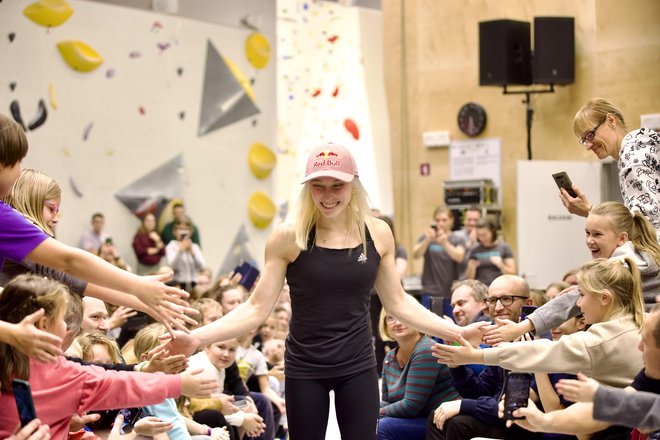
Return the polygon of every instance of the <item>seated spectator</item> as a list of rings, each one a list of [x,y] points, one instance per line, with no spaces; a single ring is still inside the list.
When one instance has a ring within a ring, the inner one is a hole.
[[[465,366],[448,363],[454,384],[463,399],[443,403],[428,417],[426,440],[446,439],[453,440],[471,439],[475,437],[485,437],[511,440],[525,440],[540,439],[542,436],[516,426],[511,429],[506,429],[504,422],[498,418],[498,402],[502,395],[505,382],[506,372],[503,368],[496,366],[489,366],[479,373]],[[520,319],[523,305],[532,302],[529,298],[529,286],[523,278],[511,275],[502,275],[494,280],[488,288],[487,306],[492,317],[505,317],[514,322]],[[490,349],[478,350],[485,351]]]
[[[275,435],[273,430],[279,423],[279,418],[286,412],[285,407],[285,400],[271,389],[268,376],[269,370],[264,354],[251,344],[252,338],[252,332],[241,336],[237,339],[239,343],[236,353],[236,363],[239,369],[239,373],[250,391],[250,396],[255,402],[259,400],[268,399],[274,406],[271,414],[264,415],[264,420],[272,420],[273,425],[267,428],[266,436]]]
[[[196,317],[199,323],[197,327],[211,323],[223,316],[222,309],[221,305],[215,300],[208,298],[202,298],[195,301],[191,304],[191,308],[196,309],[200,314]]]
[[[577,304],[584,315],[586,323],[591,325],[589,330],[561,337],[558,341],[538,340],[517,342],[483,350],[477,350],[463,340],[460,347],[437,344],[434,348],[440,361],[452,364],[478,363],[529,372],[556,372],[573,373],[584,372],[599,381],[612,386],[623,387],[628,385],[642,366],[641,354],[634,348],[640,344],[639,330],[644,320],[644,313],[641,291],[640,274],[632,258],[624,257],[616,260],[599,258],[583,265],[578,275],[580,290]]]
[[[92,228],[83,232],[80,243],[80,247],[94,254],[98,255],[98,251],[101,246],[109,237],[104,231],[105,222],[104,215],[99,212],[92,214],[91,223]]]
[[[427,416],[444,401],[454,401],[460,398],[452,382],[451,376],[447,367],[436,362],[431,353],[433,342],[429,337],[403,324],[390,315],[383,308],[379,322],[379,328],[383,341],[395,339],[399,346],[385,355],[382,374],[382,388],[380,408],[380,419],[378,425],[377,440],[395,439],[424,440]]]
[[[167,434],[170,440],[191,440],[191,435],[206,435],[212,438],[220,438],[224,436],[220,431],[223,431],[222,427],[216,427],[212,428],[198,423],[191,419],[186,418],[179,413],[176,402],[173,398],[168,398],[159,403],[142,408],[144,414],[157,418],[162,421],[170,423],[172,427]],[[160,344],[159,336],[165,332],[164,325],[156,323],[148,326],[139,331],[136,336],[134,342],[134,353],[136,357],[142,361],[148,361],[149,357],[148,353]],[[218,430],[214,435],[213,431],[214,429]]]
[[[483,312],[486,308],[485,300],[488,293],[488,287],[479,281],[475,280],[465,280],[452,283],[451,300],[452,312],[454,320],[459,326],[465,326],[478,321],[486,321],[491,318]]]
[[[174,232],[175,239],[170,241],[166,247],[166,253],[168,264],[174,271],[174,279],[182,288],[190,293],[196,285],[198,271],[206,265],[200,247],[191,240],[192,223],[186,218],[175,223]]]
[[[277,337],[278,329],[278,322],[277,318],[273,312],[259,328],[257,333],[254,337],[252,341],[252,345],[256,348],[263,351],[262,349],[266,342]]]
[[[141,224],[134,236],[132,244],[138,262],[137,267],[137,273],[140,275],[150,275],[156,273],[160,267],[162,258],[165,254],[165,244],[156,230],[156,219],[153,213],[148,213],[142,219]]]
[[[217,285],[211,292],[210,297],[216,300],[221,305],[223,314],[224,315],[233,310],[245,301],[247,293],[243,286],[239,285],[228,284],[228,285],[221,286]]]
[[[571,285],[576,285],[578,284],[577,277],[577,272],[580,270],[576,268],[577,269],[572,269],[565,273],[561,281]]]
[[[248,391],[238,373],[238,369],[235,363],[236,353],[238,342],[235,338],[230,340],[217,342],[205,347],[202,351],[190,357],[190,369],[202,369],[205,377],[214,378],[220,386],[215,392],[211,399],[191,399],[191,411],[196,419],[202,410],[214,409],[220,411],[231,425],[240,428],[241,435],[244,433],[251,437],[259,436],[265,431],[266,427],[264,420],[259,414],[254,402],[248,398],[248,405],[242,409],[238,408],[234,403],[240,398],[244,398],[248,396]]]
[[[52,440],[63,440],[67,438],[69,424],[73,414],[89,410],[146,405],[161,401],[167,397],[177,397],[181,394],[205,395],[217,386],[216,382],[188,374],[180,375],[170,375],[108,371],[97,368],[86,367],[66,360],[59,355],[54,363],[41,363],[28,358],[9,345],[0,342],[0,409],[0,438],[7,438],[14,430],[19,421],[11,384],[12,378],[29,379],[35,407],[42,423],[49,425]],[[42,308],[44,312],[43,319],[36,324],[38,328],[64,339],[66,331],[65,317],[68,294],[67,288],[56,282],[30,275],[21,275],[6,285],[0,298],[0,320],[14,323]]]
[[[207,267],[203,267],[198,271],[197,276],[197,282],[195,287],[191,295],[191,299],[198,299],[206,296],[206,293],[212,288],[213,282],[213,274],[211,269]]]
[[[119,348],[114,340],[105,335],[97,333],[87,333],[78,337],[77,341],[80,347],[83,361],[102,364],[114,364],[121,363],[121,359],[119,353]]]
[[[546,295],[549,300],[553,299],[558,296],[561,292],[565,290],[572,285],[563,281],[558,281],[556,282],[552,282],[546,289]]]
[[[187,215],[183,202],[177,202],[172,205],[172,212],[173,220],[167,223],[162,230],[161,236],[165,244],[166,245],[177,237],[174,231],[176,223],[185,220],[189,221],[191,225],[191,240],[201,248],[201,244],[198,227],[193,223]]]
[[[543,305],[549,301],[549,299],[546,293],[543,289],[530,289],[530,296],[532,300],[532,305],[536,307],[539,307]]]

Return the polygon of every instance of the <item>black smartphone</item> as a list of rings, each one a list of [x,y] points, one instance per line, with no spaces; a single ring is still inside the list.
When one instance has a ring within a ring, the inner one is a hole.
[[[122,433],[128,433],[132,431],[136,422],[138,421],[142,413],[142,408],[127,408],[119,410],[119,413],[123,415],[124,421],[122,427]]]
[[[22,428],[37,417],[32,397],[30,386],[28,382],[20,379],[12,379],[13,394],[14,394],[21,426]]]
[[[519,373],[509,372],[506,378],[504,389],[505,394],[504,411],[504,420],[523,419],[520,417],[513,417],[513,411],[522,407],[527,407],[532,377],[532,375],[528,373]]]
[[[430,226],[433,230],[437,232],[438,231],[438,227],[436,223],[431,223]]]
[[[521,316],[520,320],[522,321],[528,316],[534,312],[537,308],[537,306],[529,305],[524,305],[526,306],[522,306]]]
[[[234,269],[234,273],[241,273],[242,277],[238,284],[242,285],[246,290],[250,291],[260,273],[260,271],[254,266],[244,261],[242,264],[238,266]]]
[[[113,244],[113,240],[112,237],[107,237],[105,240],[105,244],[111,245]]]
[[[554,180],[559,188],[564,188],[571,197],[575,198],[578,196],[575,192],[572,187],[572,182],[568,175],[565,171],[552,174]]]

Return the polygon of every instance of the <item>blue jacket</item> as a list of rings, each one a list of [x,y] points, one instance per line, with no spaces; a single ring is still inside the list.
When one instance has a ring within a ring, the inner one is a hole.
[[[498,426],[505,426],[505,421],[498,417],[498,404],[504,387],[506,372],[503,368],[494,366],[488,366],[477,375],[472,369],[465,366],[458,366],[460,367],[450,369],[454,382],[456,388],[463,398],[461,405],[460,414],[472,416],[485,423]]]

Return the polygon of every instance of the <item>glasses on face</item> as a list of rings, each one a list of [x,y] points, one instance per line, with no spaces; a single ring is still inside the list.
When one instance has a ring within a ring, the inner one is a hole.
[[[56,204],[52,202],[44,202],[44,205],[50,210],[52,215],[57,215],[59,212],[59,206]]]
[[[603,119],[590,131],[587,132],[584,136],[584,137],[579,140],[579,143],[586,146],[587,144],[588,143],[592,142],[595,137],[595,133],[598,128],[605,122],[605,119]]]
[[[485,298],[484,302],[490,307],[495,307],[498,301],[504,306],[509,306],[513,303],[516,298],[526,299],[529,298],[525,296],[511,295],[504,295],[500,297]]]
[[[385,323],[387,324],[391,324],[397,321],[397,319],[396,318],[392,316],[386,315],[384,318]]]

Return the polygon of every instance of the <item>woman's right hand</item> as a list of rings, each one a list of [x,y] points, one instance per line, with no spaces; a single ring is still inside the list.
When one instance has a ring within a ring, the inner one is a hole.
[[[578,215],[583,217],[587,217],[592,206],[590,202],[589,202],[584,194],[574,183],[572,187],[578,197],[572,198],[564,188],[560,188],[560,198],[563,204],[570,213]]]
[[[26,427],[20,428],[20,423],[19,423],[12,434],[5,440],[50,440],[50,435],[49,426],[41,423],[40,419],[34,419],[24,426]]]
[[[51,333],[44,331],[38,329],[35,325],[44,315],[44,308],[39,310],[25,317],[18,324],[10,324],[12,328],[10,329],[8,337],[8,343],[27,356],[41,362],[52,362],[56,360],[57,356],[63,355],[62,348],[62,339]]]
[[[156,417],[146,417],[137,421],[134,426],[134,431],[139,435],[147,436],[152,437],[158,434],[167,432],[173,428],[173,424],[170,422],[162,421]]]
[[[218,382],[214,379],[208,378],[199,374],[203,372],[203,369],[197,369],[195,370],[187,371],[180,374],[182,380],[181,389],[181,394],[190,397],[196,397],[203,398],[210,397],[211,393],[219,389]]]

